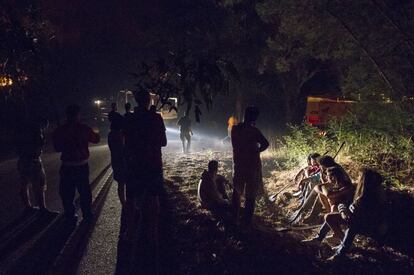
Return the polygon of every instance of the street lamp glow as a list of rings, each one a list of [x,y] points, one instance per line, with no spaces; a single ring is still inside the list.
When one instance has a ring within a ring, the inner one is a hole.
[[[13,81],[10,77],[6,76],[0,76],[0,87],[5,87],[13,85]]]
[[[103,102],[100,100],[95,100],[94,102],[99,108],[100,106]]]

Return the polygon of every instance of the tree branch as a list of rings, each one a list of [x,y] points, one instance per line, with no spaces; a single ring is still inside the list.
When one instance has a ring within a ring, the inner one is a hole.
[[[338,16],[334,14],[328,9],[326,9],[327,13],[330,15],[340,23],[342,27],[346,30],[351,37],[357,44],[365,54],[370,60],[378,72],[381,77],[389,88],[394,95],[395,91],[391,82],[387,75],[383,71],[379,64],[374,57],[370,54],[368,50],[356,36],[347,24]]]

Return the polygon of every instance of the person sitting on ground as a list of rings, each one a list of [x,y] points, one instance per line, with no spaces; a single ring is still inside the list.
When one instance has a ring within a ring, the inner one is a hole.
[[[334,248],[334,254],[327,260],[335,260],[342,257],[346,254],[353,242],[355,236],[359,233],[368,235],[377,238],[384,235],[387,227],[385,221],[385,193],[382,186],[383,178],[379,173],[372,169],[365,168],[361,170],[361,176],[358,182],[353,201],[349,207],[345,204],[339,204],[338,208],[339,212],[328,216],[326,220],[329,226],[336,235],[343,236],[341,243],[338,247]],[[348,227],[343,234],[341,227],[344,223]]]
[[[323,156],[318,161],[320,165],[322,176],[321,180],[321,184],[328,184],[329,186],[329,182],[327,176],[327,172],[328,168],[332,167],[336,167],[340,170],[342,174],[342,178],[341,180],[343,185],[346,186],[352,186],[352,182],[349,176],[342,166],[340,164],[336,163],[334,159],[332,157],[328,156]],[[327,212],[330,212],[330,204],[327,197],[321,192],[317,192],[320,190],[320,185],[316,185],[314,188],[315,191],[318,195],[319,199]]]
[[[307,179],[312,176],[316,174],[320,171],[320,168],[318,163],[317,160],[320,156],[321,155],[317,153],[313,153],[308,156],[307,161],[308,166],[300,170],[298,174],[296,175],[294,179],[295,183],[297,183],[297,187],[299,191],[303,190],[304,184],[305,186],[306,180],[304,179]]]
[[[317,194],[321,194],[327,198],[331,206],[330,208],[330,212],[324,216],[324,222],[319,231],[316,237],[304,241],[322,241],[326,236],[330,229],[328,222],[331,218],[331,216],[334,216],[338,214],[338,205],[344,205],[349,206],[352,202],[354,195],[355,189],[353,185],[345,180],[345,174],[338,166],[334,166],[327,169],[327,183],[315,186],[315,190]],[[344,236],[342,234],[338,234],[338,230],[334,230],[333,238],[340,239]]]
[[[203,171],[198,187],[198,198],[202,207],[204,207],[211,211],[213,214],[217,214],[222,217],[229,209],[230,204],[229,199],[225,190],[225,184],[228,184],[228,181],[223,176],[218,174],[218,161],[213,160],[208,163],[208,170]]]
[[[306,179],[306,184],[304,185],[302,202],[299,210],[296,212],[291,220],[293,222],[300,220],[303,214],[310,209],[311,209],[310,213],[304,221],[306,223],[311,223],[315,222],[319,214],[322,210],[322,206],[325,208],[326,212],[330,213],[330,205],[328,200],[321,192],[317,193],[317,190],[319,190],[318,184],[326,184],[327,182],[326,172],[329,167],[338,167],[342,172],[344,176],[343,181],[346,182],[345,185],[352,185],[352,182],[349,176],[345,171],[342,166],[335,162],[335,160],[330,156],[323,156],[318,159],[318,163],[321,171]]]
[[[326,170],[327,176],[327,184],[319,184],[314,187],[315,192],[320,195],[326,197],[330,206],[330,212],[337,211],[337,206],[340,204],[345,204],[349,205],[351,203],[354,193],[354,187],[351,182],[347,180],[346,175],[343,170],[339,166],[330,167]]]

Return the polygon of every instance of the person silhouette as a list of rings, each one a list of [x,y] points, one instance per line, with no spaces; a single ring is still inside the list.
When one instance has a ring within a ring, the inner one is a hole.
[[[219,162],[215,160],[211,160],[208,164],[208,169],[203,171],[201,178],[198,185],[198,199],[202,207],[210,210],[213,215],[217,217],[221,220],[225,220],[227,218],[230,208],[230,202],[226,190],[225,185],[229,184],[226,178],[218,173]]]
[[[47,186],[45,173],[41,157],[42,151],[45,141],[42,131],[48,127],[48,119],[33,119],[27,119],[20,124],[15,134],[15,143],[18,157],[17,168],[19,175],[21,186],[20,194],[26,209],[30,210],[37,209],[37,207],[33,207],[30,201],[30,197],[29,186],[32,185],[33,195],[39,209],[43,212],[52,212],[46,208],[45,193]]]
[[[180,129],[180,138],[182,142],[183,152],[184,153],[189,153],[190,148],[191,144],[191,137],[193,134],[191,127],[191,120],[187,112],[185,112],[183,117],[182,117],[178,120],[177,125],[179,125]]]
[[[125,111],[124,117],[127,118],[132,115],[131,108],[132,107],[131,103],[128,102],[124,105]]]
[[[108,137],[108,146],[110,150],[111,154],[111,164],[113,171],[113,176],[114,180],[118,182],[118,196],[122,206],[124,207],[126,204],[125,189],[125,175],[126,171],[124,153],[124,145],[125,143],[124,132],[122,131],[125,119],[122,115],[118,114],[113,116]]]
[[[255,127],[255,123],[259,114],[258,108],[252,106],[246,108],[243,122],[233,126],[231,132],[231,138],[233,150],[234,173],[233,178],[233,183],[234,187],[232,197],[232,205],[234,208],[234,212],[236,223],[238,223],[240,207],[240,198],[243,193],[245,193],[245,210],[243,220],[244,224],[250,225],[253,215],[255,207],[255,200],[258,192],[263,185],[262,178],[262,166],[260,157],[260,153],[267,149],[269,145],[269,143],[258,128]]]
[[[151,262],[156,260],[158,241],[159,196],[163,191],[163,174],[162,155],[161,148],[167,145],[166,130],[163,120],[160,115],[149,110],[150,96],[148,92],[136,92],[135,99],[138,105],[131,117],[126,120],[124,129],[126,138],[125,141],[125,154],[127,166],[127,176],[126,180],[127,194],[127,203],[128,207],[138,206],[143,218],[144,223],[143,226],[148,248],[147,261]],[[127,228],[127,238],[131,237],[134,221],[129,218]]]
[[[53,140],[54,146],[57,152],[61,152],[61,161],[59,193],[61,197],[64,210],[65,217],[69,219],[76,219],[74,202],[75,192],[77,190],[80,196],[80,201],[83,219],[91,219],[93,215],[91,208],[92,200],[92,195],[89,180],[89,164],[88,166],[89,151],[88,147],[89,143],[99,143],[100,139],[99,134],[94,132],[90,127],[80,122],[80,114],[81,108],[77,105],[69,105],[66,109],[66,115],[67,119],[66,123],[58,127],[53,134]]]

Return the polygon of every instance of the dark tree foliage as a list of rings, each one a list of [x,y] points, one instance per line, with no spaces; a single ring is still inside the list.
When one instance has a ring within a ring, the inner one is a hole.
[[[139,73],[134,74],[137,78],[137,92],[144,91],[150,91],[158,96],[159,102],[155,105],[161,108],[170,104],[169,97],[178,97],[180,100],[180,105],[186,104],[186,112],[190,112],[193,106],[196,119],[199,123],[201,112],[200,105],[205,104],[207,110],[211,109],[213,103],[213,99],[218,93],[227,94],[229,91],[229,83],[231,79],[236,79],[238,75],[232,63],[210,56],[195,56],[185,51],[181,51],[177,53],[170,52],[170,56],[165,59],[162,58],[152,64],[142,63],[141,68]],[[170,110],[176,107],[171,106]]]
[[[229,94],[231,81],[238,81],[239,77],[238,71],[233,63],[223,51],[221,32],[226,19],[227,11],[213,1],[195,0],[197,1],[181,0],[178,1],[161,1],[160,8],[157,12],[163,19],[164,24],[157,22],[149,23],[147,35],[148,47],[158,48],[158,56],[155,60],[142,64],[138,72],[134,74],[137,78],[137,91],[144,90],[149,90],[159,96],[161,108],[168,103],[168,98],[172,96],[178,97],[180,105],[184,105],[187,112],[193,111],[198,122],[201,114],[201,105],[204,105],[207,110],[211,109],[214,97],[219,94]]]
[[[358,47],[356,53],[365,59],[370,64],[381,81],[385,86],[382,92],[388,95],[389,97],[398,99],[406,95],[411,95],[414,91],[413,79],[414,73],[414,39],[413,34],[414,21],[413,17],[414,11],[414,3],[411,1],[389,0],[367,0],[363,1],[344,2],[338,1],[329,2],[326,6],[327,11],[340,25],[342,29],[355,43]],[[370,66],[366,63],[365,68]]]
[[[46,52],[49,42],[53,37],[49,24],[42,16],[39,1],[19,0],[6,0],[0,2],[0,76],[6,77],[11,79],[13,84],[8,86],[0,87],[0,96],[3,107],[2,120],[9,116],[15,116],[14,111],[8,109],[12,106],[18,109],[19,114],[27,112],[27,101],[29,97],[31,100],[49,96],[44,91],[45,80]]]
[[[301,107],[299,103],[306,95],[307,87],[318,78],[327,81],[326,75],[336,76],[342,95],[358,99],[369,98],[383,99],[388,97],[397,99],[412,94],[414,90],[413,83],[414,72],[413,67],[414,1],[386,0],[339,1],[288,0],[265,0],[261,1],[245,0],[224,0],[219,2],[228,9],[234,12],[242,10],[239,19],[246,18],[243,14],[258,14],[262,23],[255,23],[260,27],[258,31],[251,28],[252,22],[241,27],[250,36],[255,33],[268,34],[264,37],[257,36],[254,45],[260,45],[258,51],[250,51],[249,62],[252,79],[264,79],[259,76],[267,75],[262,84],[266,87],[275,87],[265,89],[268,98],[283,98],[285,112],[287,121],[297,121]],[[255,93],[262,93],[261,85],[256,85]],[[261,57],[261,62],[254,62],[257,52]],[[278,85],[271,81],[272,74]],[[241,82],[247,78],[242,74]],[[241,48],[233,52],[239,53]],[[332,89],[329,94],[335,94]]]
[[[41,12],[38,6],[38,1],[19,1],[8,0],[0,2],[0,74],[10,76],[16,85],[12,85],[9,89],[18,90],[28,83],[40,80],[43,67],[42,52],[47,46],[48,41],[53,36],[46,22],[41,16]]]
[[[341,86],[343,93],[353,96],[365,96],[375,94],[384,94],[390,97],[400,98],[413,92],[412,79],[414,74],[413,67],[413,17],[414,7],[412,1],[381,0],[343,1],[279,0],[277,1],[264,1],[256,6],[263,20],[274,28],[275,32],[268,40],[268,52],[264,55],[264,60],[273,62],[277,74],[287,86],[284,90],[286,95],[299,94],[296,90],[314,74],[315,70],[329,69],[321,65],[326,61],[333,65],[330,69],[335,69],[342,82]]]

